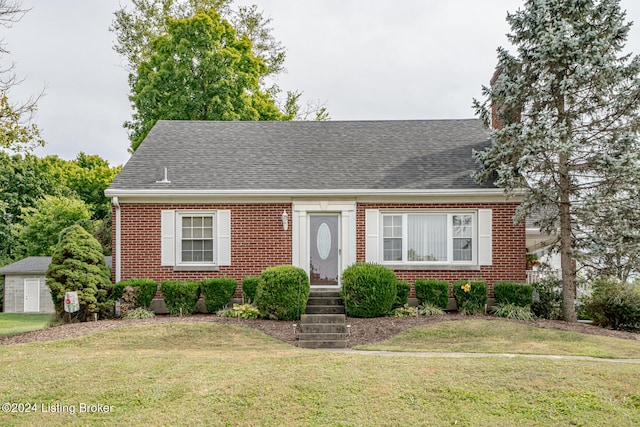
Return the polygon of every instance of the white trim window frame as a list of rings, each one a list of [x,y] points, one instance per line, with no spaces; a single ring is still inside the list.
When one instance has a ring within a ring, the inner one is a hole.
[[[218,266],[217,256],[218,234],[216,223],[216,218],[217,212],[214,210],[210,211],[176,211],[176,266]]]
[[[479,244],[478,227],[478,210],[432,211],[380,211],[380,256],[382,264],[391,265],[478,265],[478,248]]]

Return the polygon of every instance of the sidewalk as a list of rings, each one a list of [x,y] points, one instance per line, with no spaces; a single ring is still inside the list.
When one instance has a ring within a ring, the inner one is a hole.
[[[575,360],[614,363],[625,363],[640,364],[640,359],[621,359],[599,358],[584,356],[543,355],[533,354],[503,354],[481,353],[449,353],[427,352],[402,352],[380,351],[357,350],[351,349],[320,349],[323,351],[335,353],[360,355],[369,356],[405,357],[442,358],[484,358],[488,357],[507,358],[523,358],[544,359],[567,360]]]

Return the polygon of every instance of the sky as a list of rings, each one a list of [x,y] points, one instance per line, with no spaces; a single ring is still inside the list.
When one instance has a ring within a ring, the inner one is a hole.
[[[287,48],[286,71],[276,82],[283,90],[302,90],[305,102],[325,104],[332,120],[454,119],[475,117],[471,100],[481,97],[481,86],[487,84],[494,70],[499,46],[509,48],[506,35],[510,30],[505,20],[507,11],[514,12],[525,3],[520,0],[402,0],[395,2],[375,0],[236,0],[236,4],[245,5],[256,4],[272,21],[275,37]],[[35,119],[47,144],[34,152],[41,156],[54,154],[72,160],[80,152],[99,155],[114,165],[125,164],[129,157],[129,141],[123,123],[130,119],[132,111],[128,99],[128,73],[121,58],[112,50],[114,36],[109,30],[115,10],[130,4],[127,0],[22,0],[22,7],[32,9],[10,29],[0,28],[2,38],[10,53],[0,58],[3,68],[12,62],[22,83],[9,94],[16,101],[44,92]],[[625,52],[640,54],[640,2],[636,0],[621,0],[622,8],[627,10],[627,20],[636,22],[630,33]]]

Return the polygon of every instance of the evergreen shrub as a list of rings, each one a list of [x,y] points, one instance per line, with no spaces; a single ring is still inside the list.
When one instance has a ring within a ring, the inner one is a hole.
[[[636,285],[621,282],[613,278],[600,278],[595,281],[593,287],[593,291],[590,297],[584,299],[585,308],[594,323],[602,327],[619,330],[640,331],[640,287]]]
[[[301,268],[288,265],[283,265],[266,269],[262,274],[256,290],[255,302],[262,315],[273,319],[286,320],[294,320],[299,319],[301,314],[305,312],[307,302],[310,292],[310,284],[309,279],[305,271]]]
[[[205,304],[206,308],[209,313],[214,313],[221,308],[227,305],[230,301],[237,287],[237,281],[233,278],[213,278],[211,279],[205,279],[201,281],[201,291],[204,297]]]
[[[563,301],[562,292],[562,283],[558,279],[552,278],[548,278],[533,284],[533,301],[531,305],[531,310],[536,317],[547,319],[556,320],[562,318],[562,305]]]
[[[397,291],[395,300],[392,309],[401,308],[408,304],[408,299],[410,291],[410,284],[406,281],[397,281]]]
[[[199,297],[199,283],[191,281],[163,281],[161,284],[161,289],[166,306],[171,315],[175,316],[180,314],[185,315],[192,314]]]
[[[417,279],[414,284],[416,295],[421,304],[427,304],[439,307],[443,310],[447,308],[449,300],[449,284],[447,281],[438,279]]]
[[[533,286],[531,285],[506,281],[501,281],[494,284],[494,293],[496,304],[511,304],[528,308],[532,305]]]
[[[459,313],[471,315],[484,313],[487,300],[487,283],[483,280],[456,280],[453,285],[453,293],[457,303]]]
[[[158,283],[151,279],[143,279],[131,278],[117,283],[114,288],[114,298],[117,299],[121,298],[125,287],[130,286],[135,289],[136,301],[136,307],[139,307],[149,309],[152,300],[157,293]]]
[[[64,321],[69,321],[73,318],[81,321],[92,320],[96,314],[106,317],[112,314],[113,300],[108,300],[113,288],[110,271],[106,266],[101,245],[95,238],[79,225],[74,225],[60,232],[60,239],[52,255],[52,261],[46,273],[46,282],[50,289],[57,317]],[[65,292],[77,291],[79,306],[79,311],[70,315],[64,312]]]
[[[397,279],[394,272],[380,265],[360,262],[352,265],[345,269],[342,275],[342,286],[341,293],[348,315],[354,317],[368,318],[385,316],[390,312],[397,296]]]
[[[245,303],[253,303],[255,300],[256,293],[258,285],[261,279],[259,276],[246,276],[242,281],[242,291],[243,299]]]

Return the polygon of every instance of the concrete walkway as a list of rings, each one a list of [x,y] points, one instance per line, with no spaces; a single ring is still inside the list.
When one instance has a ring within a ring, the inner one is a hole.
[[[625,363],[640,364],[640,359],[621,359],[599,358],[584,356],[545,355],[531,354],[502,354],[480,353],[449,353],[427,352],[403,352],[381,351],[374,351],[347,349],[321,349],[324,351],[333,353],[350,354],[368,356],[405,357],[442,358],[485,358],[489,357],[500,358],[523,358],[542,359],[565,360],[575,360],[614,363]]]

